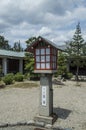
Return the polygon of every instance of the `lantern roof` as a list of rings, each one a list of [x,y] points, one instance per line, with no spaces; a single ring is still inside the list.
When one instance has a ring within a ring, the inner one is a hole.
[[[46,44],[51,46],[57,49],[57,50],[64,51],[61,47],[57,46],[58,45],[49,40],[41,36],[40,36],[35,40],[37,41],[32,42],[31,45],[28,46],[27,51],[34,53],[33,52],[34,49],[37,45],[38,43],[40,46],[41,41],[46,43]]]

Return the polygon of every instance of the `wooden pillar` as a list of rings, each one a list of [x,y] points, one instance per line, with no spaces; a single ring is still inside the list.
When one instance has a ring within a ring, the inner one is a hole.
[[[19,62],[19,72],[23,74],[23,59],[20,59]]]
[[[2,70],[2,71],[4,74],[5,76],[7,73],[7,58],[3,58],[2,63],[2,67],[3,65]]]

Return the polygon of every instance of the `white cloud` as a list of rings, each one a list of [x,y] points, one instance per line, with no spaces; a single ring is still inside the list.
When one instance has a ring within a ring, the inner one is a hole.
[[[39,35],[46,35],[51,33],[52,32],[50,28],[46,27],[42,27],[39,32]]]
[[[85,16],[86,9],[85,4],[86,6],[86,1],[84,0],[66,0],[66,2],[62,0],[56,0],[52,1],[48,0],[36,0],[38,1],[32,0],[0,0],[0,34],[3,34],[9,41],[12,44],[14,41],[19,40],[23,43],[30,37],[35,36],[41,35],[45,37],[50,40],[52,40],[57,43],[63,44],[65,40],[69,40],[73,36],[74,30],[78,21],[82,22],[81,23],[81,27],[83,28],[84,34],[84,38],[86,39],[85,29],[86,25],[86,14]]]
[[[74,10],[76,11],[72,12],[74,13],[74,18],[82,20],[86,20],[86,8],[81,6],[82,7],[80,7]]]

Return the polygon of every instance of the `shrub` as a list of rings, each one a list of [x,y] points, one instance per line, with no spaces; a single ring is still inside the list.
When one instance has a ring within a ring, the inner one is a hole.
[[[0,81],[0,89],[3,88],[5,88],[5,83],[2,82],[4,81]]]
[[[67,79],[71,79],[73,76],[73,74],[71,73],[67,73]]]
[[[23,81],[24,77],[21,73],[17,73],[16,75],[15,73],[14,80],[19,82]]]
[[[8,73],[10,74],[5,75],[3,78],[4,83],[7,85],[14,83],[13,82],[14,77],[13,73]]]

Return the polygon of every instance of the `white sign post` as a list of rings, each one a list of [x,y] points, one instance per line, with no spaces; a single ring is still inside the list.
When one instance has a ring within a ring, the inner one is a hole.
[[[42,106],[46,106],[46,86],[42,86]]]

